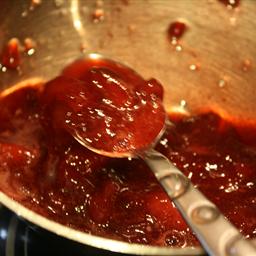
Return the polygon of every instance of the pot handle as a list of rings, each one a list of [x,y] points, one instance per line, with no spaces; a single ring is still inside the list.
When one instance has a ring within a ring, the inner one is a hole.
[[[170,198],[174,203],[188,224],[194,232],[202,245],[209,255],[224,256],[224,255],[239,256],[256,256],[256,249],[252,243],[244,238],[234,225],[229,222],[214,204],[207,199],[200,191],[196,189],[187,177],[163,155],[153,149],[151,149],[139,155],[148,165]]]

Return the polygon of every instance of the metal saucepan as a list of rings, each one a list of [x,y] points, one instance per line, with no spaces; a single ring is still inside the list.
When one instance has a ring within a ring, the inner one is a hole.
[[[59,0],[30,0],[24,1],[13,0],[0,2],[0,14],[1,18],[0,33],[0,48],[11,38],[16,37],[22,42],[29,38],[36,44],[31,56],[24,56],[24,60],[19,71],[11,72],[0,71],[0,90],[10,87],[16,83],[29,78],[40,77],[44,79],[49,79],[57,75],[64,66],[71,61],[81,56],[82,52],[98,52],[125,63],[132,67],[146,78],[154,77],[161,81],[165,88],[165,105],[167,110],[171,110],[176,107],[185,104],[192,113],[203,106],[207,108],[213,106],[238,118],[247,119],[255,119],[255,88],[253,83],[256,79],[255,65],[256,57],[256,21],[254,17],[256,6],[255,1],[243,0],[237,8],[228,8],[218,0],[198,1],[195,5],[194,1],[136,0],[94,0],[71,0],[67,1]],[[126,243],[89,235],[69,228],[47,219],[27,209],[0,192],[0,202],[29,221],[57,234],[82,243],[112,251],[135,254],[152,255],[198,255],[203,253],[202,248],[180,248],[174,249]],[[180,19],[186,23],[188,28],[178,47],[172,45],[168,39],[166,31],[170,23]]]

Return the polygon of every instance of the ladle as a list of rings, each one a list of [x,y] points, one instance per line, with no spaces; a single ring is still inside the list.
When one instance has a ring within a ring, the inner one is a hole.
[[[185,175],[162,154],[153,149],[153,147],[161,137],[165,130],[165,124],[163,120],[162,129],[160,132],[155,138],[154,142],[150,141],[148,143],[148,148],[142,152],[140,151],[130,151],[121,153],[104,151],[98,148],[94,148],[91,144],[80,135],[76,133],[71,132],[73,137],[81,144],[87,148],[99,154],[106,155],[110,157],[139,157],[145,161],[152,171],[159,182],[191,228],[194,232],[205,250],[210,255],[223,256],[221,255],[251,256],[256,255],[256,249],[252,243],[244,238],[236,227],[225,218],[214,204],[210,201],[197,189],[193,185]],[[99,60],[102,59],[106,61],[108,59],[98,54],[89,54],[85,59],[95,58]]]

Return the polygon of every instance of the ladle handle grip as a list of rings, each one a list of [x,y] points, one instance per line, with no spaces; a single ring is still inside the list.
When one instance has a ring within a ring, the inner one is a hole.
[[[202,245],[209,255],[213,255],[220,256],[224,255],[241,256],[256,256],[256,249],[252,243],[244,238],[240,233],[220,212],[217,207],[204,196],[200,191],[196,189],[187,177],[164,156],[160,153],[152,149],[147,151],[141,156],[151,169],[160,183],[174,203],[188,224],[195,233]]]

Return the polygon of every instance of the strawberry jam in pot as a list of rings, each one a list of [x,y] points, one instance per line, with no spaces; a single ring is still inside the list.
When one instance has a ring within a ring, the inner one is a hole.
[[[56,134],[62,129],[68,132],[78,139],[83,144],[85,144],[101,153],[120,154],[140,151],[148,147],[155,139],[161,131],[164,125],[166,115],[162,103],[162,92],[160,84],[155,80],[146,81],[132,70],[127,67],[113,61],[100,59],[91,59],[89,58],[82,61],[82,65],[79,65],[79,61],[64,70],[63,75],[47,83],[46,84],[42,99],[42,104],[47,117],[46,121],[51,127],[55,127]],[[78,64],[81,71],[77,74],[72,71]],[[142,131],[145,136],[140,136]]]
[[[145,163],[141,159],[119,158],[112,158],[94,153],[83,146],[73,138],[74,132],[103,150],[121,152],[126,149],[143,148],[148,137],[156,135],[165,116],[162,106],[163,89],[155,79],[145,80],[130,69],[106,60],[102,62],[83,60],[79,60],[64,69],[60,76],[44,84],[28,84],[14,90],[1,92],[0,101],[0,190],[13,199],[34,211],[46,217],[69,227],[95,235],[133,243],[175,247],[196,246],[198,242]],[[169,118],[174,125],[170,125],[155,148],[167,157],[211,200],[216,204],[227,218],[248,238],[256,238],[256,190],[255,186],[256,154],[256,126],[245,123],[241,126],[225,119],[213,111],[192,116],[186,116],[170,114]],[[103,145],[106,137],[111,135],[113,139],[112,145]],[[115,135],[121,123],[124,134]],[[100,135],[94,133],[95,128],[104,130]],[[101,121],[97,127],[93,127],[95,118]],[[124,112],[119,112],[125,104]],[[98,109],[98,102],[103,103]]]

